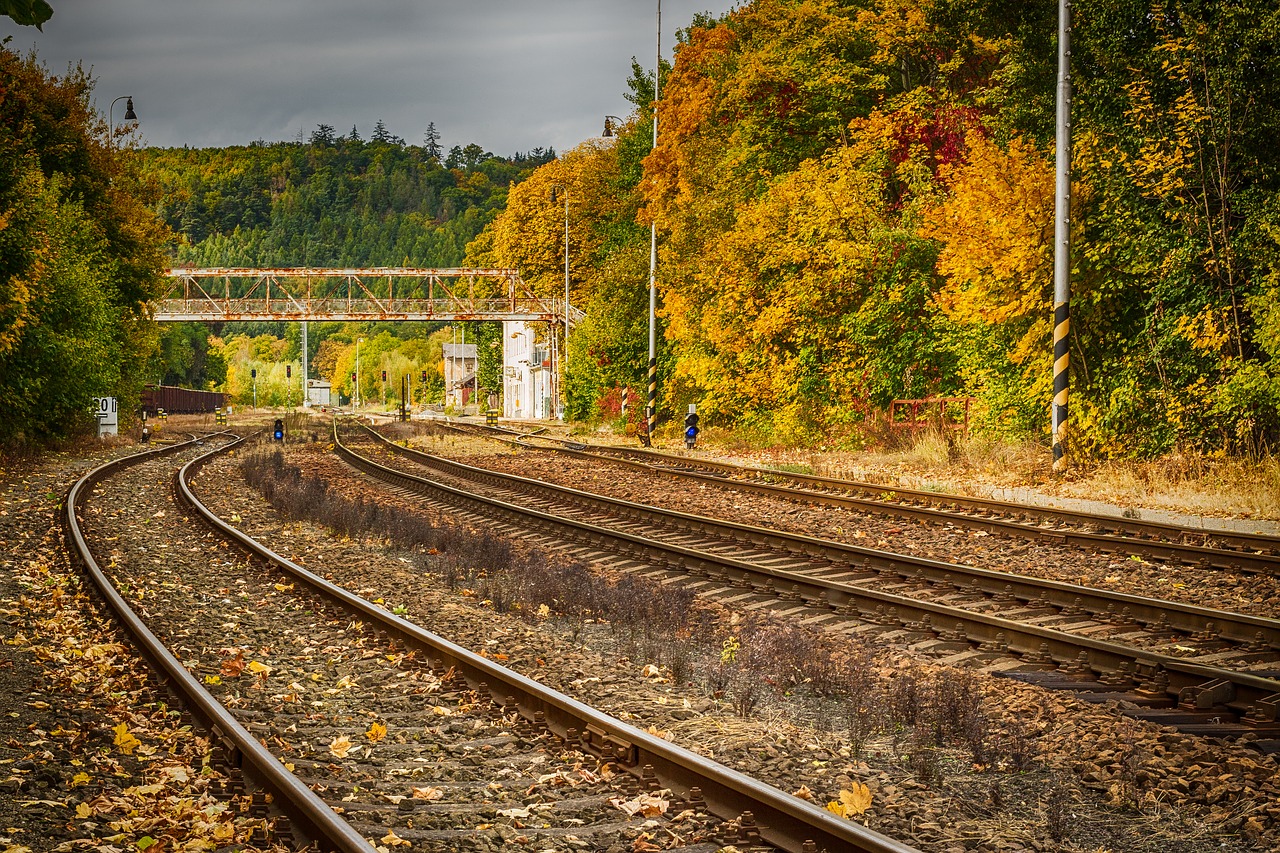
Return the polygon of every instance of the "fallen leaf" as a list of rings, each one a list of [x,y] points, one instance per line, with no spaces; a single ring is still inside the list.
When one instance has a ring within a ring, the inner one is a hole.
[[[374,722],[365,734],[367,739],[375,743],[381,741],[387,735],[387,727],[384,723]]]
[[[341,758],[345,758],[353,745],[353,744],[346,735],[340,735],[333,740],[329,746],[329,752],[336,757]]]
[[[432,801],[441,799],[444,795],[443,789],[437,786],[430,786],[425,788],[411,787],[412,798]]]
[[[397,846],[411,846],[412,843],[399,837],[391,829],[385,836],[380,839],[382,843],[392,847]]]
[[[873,798],[870,790],[866,785],[854,782],[851,790],[841,790],[839,802],[833,801],[828,803],[827,810],[843,817],[849,817],[862,814],[870,807]]]
[[[669,806],[669,801],[649,794],[641,794],[635,798],[624,801],[620,796],[609,799],[610,803],[630,816],[639,814],[645,817],[654,817],[664,814]]]
[[[516,807],[514,808],[499,810],[498,813],[503,816],[513,818],[527,818],[531,816],[529,809]]]
[[[240,676],[244,670],[246,666],[243,656],[243,651],[239,651],[235,657],[226,659],[221,663],[220,672],[223,677],[231,678]]]
[[[118,747],[122,752],[128,755],[133,753],[134,749],[141,745],[141,742],[133,735],[129,731],[126,723],[121,723],[114,728],[115,734],[114,745]]]

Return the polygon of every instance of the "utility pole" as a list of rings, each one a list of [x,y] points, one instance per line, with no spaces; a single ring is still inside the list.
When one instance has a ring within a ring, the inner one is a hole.
[[[1070,229],[1071,177],[1071,111],[1070,44],[1071,16],[1070,0],[1059,0],[1059,35],[1056,115],[1054,289],[1053,324],[1053,361],[1052,439],[1053,469],[1056,473],[1067,468],[1067,434],[1069,378]]]
[[[646,442],[651,439],[655,422],[657,398],[656,321],[656,266],[657,262],[656,217],[651,223],[651,241],[649,287],[648,369],[648,393],[646,411]],[[653,114],[653,146],[655,150],[658,143],[658,105],[660,96],[661,48],[661,2],[657,1],[657,21],[655,83]]]
[[[301,322],[301,377],[303,408],[309,408],[310,404],[308,389],[308,324],[305,320]]]

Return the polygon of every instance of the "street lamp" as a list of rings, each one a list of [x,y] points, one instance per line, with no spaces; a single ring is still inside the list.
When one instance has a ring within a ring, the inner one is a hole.
[[[610,138],[614,137],[614,126],[620,127],[625,123],[623,119],[617,116],[611,115],[606,115],[604,119],[604,129],[602,136],[606,138]]]
[[[565,331],[564,352],[562,358],[562,371],[564,375],[564,379],[561,384],[561,420],[565,418],[567,406],[567,375],[569,363],[569,354],[570,292],[569,247],[569,193],[567,187],[561,184],[554,184],[551,190],[551,201],[555,203],[557,190],[562,191],[564,196],[565,215],[564,222],[564,315]]]
[[[357,338],[356,347],[356,386],[354,390],[353,397],[356,409],[360,406],[359,396],[360,388],[360,364],[359,345],[363,342],[364,338]]]
[[[132,96],[121,96],[114,99],[109,106],[109,117],[108,140],[110,148],[115,146],[111,143],[114,132],[113,110],[116,103],[121,100],[126,100],[126,104],[124,117],[124,121],[138,121],[133,105]]]

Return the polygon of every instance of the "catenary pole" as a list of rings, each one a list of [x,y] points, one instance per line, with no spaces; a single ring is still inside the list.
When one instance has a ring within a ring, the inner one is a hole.
[[[1071,101],[1070,54],[1071,0],[1059,0],[1059,27],[1055,171],[1056,175],[1054,267],[1052,438],[1053,471],[1061,471],[1067,467],[1067,432],[1069,377],[1070,230],[1071,177]]]
[[[301,362],[302,405],[304,409],[310,406],[308,383],[308,377],[309,373],[308,368],[308,324],[305,320],[301,322]]]
[[[646,410],[646,437],[652,436],[655,423],[657,396],[656,321],[656,268],[657,262],[656,217],[651,223],[651,241],[649,287],[648,370],[648,394]],[[661,43],[661,2],[657,1],[657,21],[655,83],[653,114],[653,146],[655,150],[658,142],[658,104],[660,95]]]

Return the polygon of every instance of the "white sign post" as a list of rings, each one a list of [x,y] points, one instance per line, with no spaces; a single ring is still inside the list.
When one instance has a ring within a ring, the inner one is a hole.
[[[112,397],[93,397],[94,411],[98,420],[98,427],[97,434],[99,438],[109,435],[118,435],[118,408],[116,398]]]

